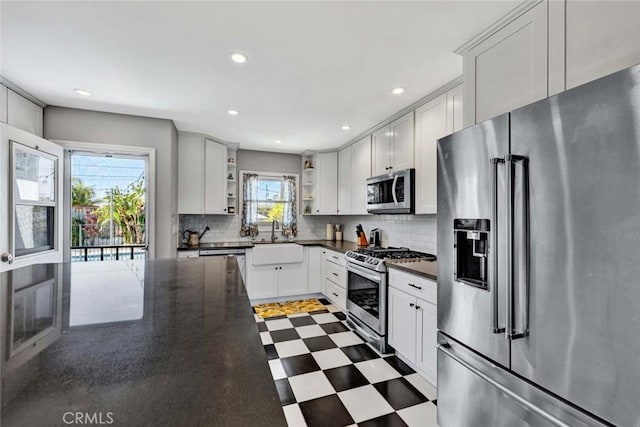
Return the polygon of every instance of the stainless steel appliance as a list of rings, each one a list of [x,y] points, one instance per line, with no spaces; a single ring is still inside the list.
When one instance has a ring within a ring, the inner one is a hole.
[[[385,264],[385,259],[422,259],[435,260],[435,255],[412,251],[406,248],[370,248],[346,252],[348,277],[347,282],[347,324],[377,350],[381,353],[387,353],[390,349],[386,344],[387,322],[387,268]]]
[[[640,239],[640,66],[636,66],[447,136],[438,142],[438,421],[440,426],[527,426],[640,425],[640,366],[638,356],[640,352],[640,265],[636,257]]]
[[[377,228],[370,230],[369,245],[371,247],[376,248],[380,248],[381,246],[381,231]]]
[[[367,179],[367,212],[375,214],[411,214],[415,212],[415,198],[414,194],[415,180],[415,169],[406,169]]]

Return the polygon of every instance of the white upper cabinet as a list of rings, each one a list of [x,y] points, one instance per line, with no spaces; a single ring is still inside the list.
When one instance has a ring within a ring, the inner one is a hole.
[[[393,170],[400,170],[414,167],[414,113],[411,112],[390,124],[390,133],[392,141],[392,161],[391,166]]]
[[[587,1],[567,0],[564,12],[566,15],[565,19],[566,55],[566,89],[569,89],[639,63],[640,63],[640,1]]]
[[[352,146],[350,146],[345,148],[338,153],[338,213],[342,215],[347,215],[352,213],[352,193],[353,189],[351,171],[352,173],[352,163],[353,159],[352,154]]]
[[[0,85],[0,122],[7,123],[7,105],[8,89],[4,86]]]
[[[208,139],[196,134],[183,133],[179,134],[178,153],[178,213],[183,214],[226,214],[227,208],[226,192],[227,188],[227,149],[226,145]]]
[[[190,134],[179,134],[178,155],[178,212],[181,214],[202,214],[204,211],[204,147],[202,137]]]
[[[413,112],[411,112],[373,133],[372,136],[372,176],[382,175],[392,170],[400,170],[413,167],[414,145],[414,121]]]
[[[204,170],[204,214],[223,214],[227,213],[227,200],[226,196],[227,184],[227,149],[226,145],[210,140],[205,139],[204,144],[205,163]]]
[[[546,97],[548,82],[547,54],[548,50],[547,22],[547,2],[541,2],[491,35],[464,54],[464,94],[465,126],[477,123]]]
[[[463,85],[460,85],[447,92],[447,134],[451,134],[464,128],[463,115]],[[416,140],[418,139],[416,130]]]
[[[7,88],[7,93],[6,122],[10,125],[41,137],[43,136],[43,108],[35,104],[11,90]]]
[[[355,143],[351,146],[352,150],[351,171],[351,214],[367,214],[367,204],[366,181],[371,175],[371,136],[366,136]]]
[[[328,152],[326,153],[318,153],[316,156],[316,192],[317,194],[314,206],[316,211],[315,214],[324,215],[333,215],[337,214],[338,206],[338,152]]]
[[[340,151],[338,156],[339,170],[338,193],[338,212],[340,215],[361,214],[367,215],[367,204],[366,181],[371,175],[371,136],[366,136],[348,147]]]
[[[372,176],[382,175],[388,172],[389,169],[392,165],[393,157],[389,125],[385,126],[372,134]]]
[[[416,214],[431,214],[436,213],[437,203],[437,140],[447,134],[447,94],[443,94],[419,108],[415,112],[415,128],[416,132],[415,139],[416,175],[415,179],[416,185]]]

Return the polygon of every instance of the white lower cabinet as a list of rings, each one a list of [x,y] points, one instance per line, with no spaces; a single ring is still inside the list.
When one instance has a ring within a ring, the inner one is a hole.
[[[326,249],[323,249],[324,259],[324,265],[325,295],[334,305],[342,310],[346,310],[347,298],[346,292],[347,284],[347,273],[345,255],[339,252]]]
[[[249,298],[254,299],[260,299],[273,298],[281,296],[302,295],[307,293],[308,285],[307,266],[306,257],[303,262],[296,262],[280,264],[254,265],[253,261],[254,259],[252,250],[246,250],[246,279],[245,284]]]
[[[389,276],[389,299],[388,336],[389,344],[405,359],[409,362],[429,381],[435,385],[437,376],[437,349],[436,345],[437,323],[436,286],[435,282],[420,277],[391,269]]]

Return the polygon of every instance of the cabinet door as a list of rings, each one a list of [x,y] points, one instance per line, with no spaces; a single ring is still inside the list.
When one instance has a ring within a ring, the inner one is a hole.
[[[463,85],[460,85],[447,92],[446,96],[447,98],[447,135],[463,129]],[[417,137],[417,129],[416,131],[416,139]]]
[[[338,191],[338,156],[337,152],[331,152],[327,153],[319,153],[316,157],[316,165],[318,169],[317,176],[318,181],[316,184],[317,189],[316,210],[316,214],[333,215],[337,214],[338,204],[337,189]]]
[[[307,274],[306,264],[302,263],[294,263],[290,264],[284,264],[278,267],[278,296],[302,295],[308,293]]]
[[[307,264],[308,268],[308,293],[323,292],[324,288],[324,272],[321,271],[321,268],[324,264],[325,260],[320,247],[310,247],[308,250]]]
[[[566,61],[566,89],[569,89],[639,63],[640,63],[640,1],[626,1],[588,2],[572,0],[567,0],[565,13]]]
[[[41,107],[35,104],[18,94],[9,89],[7,95],[7,124],[26,131],[38,136],[42,137],[43,131],[43,111]]]
[[[392,150],[390,134],[390,128],[387,126],[372,134],[372,176],[382,175],[388,172],[389,169],[392,165]]]
[[[351,175],[353,158],[352,157],[352,147],[350,146],[338,152],[338,164],[339,168],[338,179],[338,214],[343,215],[352,214],[352,182]]]
[[[247,255],[247,281],[246,285],[248,296],[252,299],[273,298],[278,296],[278,266],[274,265],[258,266],[249,265],[250,259]]]
[[[7,123],[7,105],[8,89],[4,86],[0,85],[0,122]]]
[[[367,198],[366,181],[371,175],[371,137],[367,136],[352,145],[351,194],[351,214],[367,215]]]
[[[417,326],[416,345],[416,366],[424,373],[426,377],[432,384],[436,385],[437,369],[437,349],[436,345],[437,337],[437,306],[421,299],[416,299]]]
[[[203,139],[196,135],[180,134],[178,144],[178,212],[181,214],[202,214],[204,211],[204,150]]]
[[[416,166],[416,214],[435,214],[437,210],[437,140],[447,134],[447,95],[443,94],[419,108],[415,111],[416,129],[416,142],[415,146]]]
[[[415,363],[416,347],[416,310],[415,308],[416,298],[394,288],[389,287],[389,319],[388,328],[389,344],[410,361]]]
[[[204,174],[205,179],[204,186],[204,214],[222,214],[226,213],[226,201],[227,179],[226,172],[227,148],[225,145],[209,140],[205,139],[204,146],[205,155]]]
[[[548,80],[547,17],[547,2],[541,2],[476,46],[464,55],[464,67],[465,125],[475,124],[546,97]]]
[[[392,149],[393,157],[391,166],[395,170],[400,170],[414,167],[414,113],[411,112],[390,124],[390,130],[392,141]]]

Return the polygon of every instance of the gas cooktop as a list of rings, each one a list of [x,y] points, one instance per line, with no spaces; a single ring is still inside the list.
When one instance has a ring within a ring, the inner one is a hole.
[[[423,260],[430,261],[434,261],[438,258],[432,254],[413,251],[407,248],[386,247],[388,248],[361,248],[354,251],[347,251],[346,256],[348,261],[362,266],[371,269],[382,272],[387,270],[384,264],[384,260],[403,261],[409,262]]]

